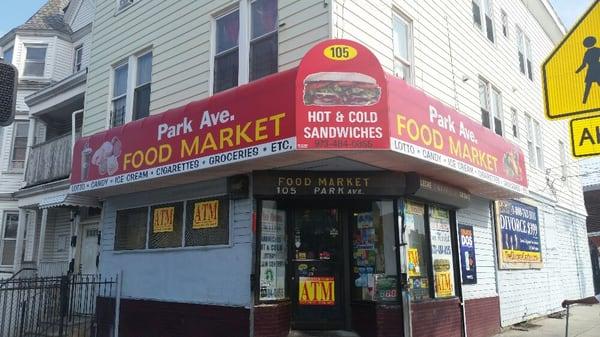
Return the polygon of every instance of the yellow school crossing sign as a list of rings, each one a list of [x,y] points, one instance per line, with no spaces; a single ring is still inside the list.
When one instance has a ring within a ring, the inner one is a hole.
[[[586,117],[573,119],[570,123],[571,131],[571,136],[572,152],[574,157],[583,157],[596,155],[600,154],[600,116],[595,116],[591,117]]]
[[[596,0],[593,4],[545,61],[542,68],[544,87],[545,113],[548,119],[558,119],[581,114],[589,114],[600,111],[600,2]]]

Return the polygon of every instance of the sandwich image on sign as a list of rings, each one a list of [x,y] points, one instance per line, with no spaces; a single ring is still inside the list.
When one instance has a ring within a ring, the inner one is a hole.
[[[367,106],[376,104],[380,100],[381,94],[381,89],[374,78],[364,74],[352,72],[319,72],[307,76],[304,80],[304,105],[332,106]]]

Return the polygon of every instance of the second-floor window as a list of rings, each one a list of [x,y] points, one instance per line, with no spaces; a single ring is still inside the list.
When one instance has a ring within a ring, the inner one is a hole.
[[[493,13],[492,0],[472,0],[472,11],[474,23],[476,27],[483,31],[488,39],[492,42],[494,42],[494,32]]]
[[[512,133],[514,138],[518,138],[519,134],[519,119],[517,110],[513,108],[511,108],[511,117],[512,129]]]
[[[541,126],[539,122],[531,117],[530,115],[526,115],[527,131],[527,138],[529,159],[530,165],[539,169],[543,169],[544,167]]]
[[[6,63],[12,63],[13,53],[13,47],[8,47],[10,48],[5,49],[3,53],[3,57]]]
[[[113,78],[113,87],[112,110],[112,126],[117,126],[121,125],[125,123],[125,119],[127,104],[127,84],[128,64],[127,63],[120,65],[114,69]]]
[[[516,29],[516,33],[518,52],[519,69],[521,73],[527,76],[531,80],[533,80],[532,57],[531,42],[528,36],[517,26]]]
[[[23,169],[25,165],[25,161],[27,145],[28,134],[29,126],[29,122],[25,121],[15,122],[13,126],[13,140],[11,153],[10,166],[10,170],[16,170],[18,171]]]
[[[149,116],[149,111],[151,94],[152,64],[153,53],[150,51],[130,56],[125,63],[119,64],[113,68],[112,107],[112,114],[111,119],[113,128],[128,122]]]
[[[499,135],[503,135],[502,124],[502,99],[500,91],[494,87],[486,80],[482,78],[479,78],[479,88],[480,104],[482,123],[483,126],[492,130]]]
[[[43,45],[36,46],[26,46],[26,56],[23,74],[25,76],[43,77],[44,75],[46,54],[47,46]]]
[[[393,14],[393,38],[394,60],[394,75],[407,81],[412,80],[411,53],[411,24],[407,19],[397,14]]]
[[[214,93],[234,87],[240,84],[246,83],[276,72],[278,68],[278,34],[277,11],[277,0],[255,0],[249,2],[249,6],[237,8],[225,14],[215,18],[215,46],[213,64],[213,88]],[[245,18],[249,18],[250,28],[249,34],[245,31],[240,29],[240,23],[246,22]]]
[[[73,71],[74,73],[78,72],[82,69],[83,59],[83,45],[80,45],[74,48],[74,60]]]

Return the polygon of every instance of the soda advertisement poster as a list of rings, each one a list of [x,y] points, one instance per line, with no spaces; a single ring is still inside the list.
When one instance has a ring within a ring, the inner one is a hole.
[[[460,257],[461,264],[462,284],[477,284],[477,276],[474,237],[473,227],[468,225],[460,224],[458,226],[459,233]]]
[[[542,267],[542,257],[540,240],[538,211],[536,207],[514,200],[500,200],[495,202],[497,237],[499,264],[501,269],[538,269]]]

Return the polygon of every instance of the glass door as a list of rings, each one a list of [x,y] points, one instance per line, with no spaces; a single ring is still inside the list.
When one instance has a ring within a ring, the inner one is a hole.
[[[338,208],[296,208],[294,212],[291,237],[292,249],[292,273],[291,292],[293,308],[293,329],[342,329],[344,325],[343,265],[344,263],[342,225],[341,223],[342,215]]]

